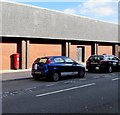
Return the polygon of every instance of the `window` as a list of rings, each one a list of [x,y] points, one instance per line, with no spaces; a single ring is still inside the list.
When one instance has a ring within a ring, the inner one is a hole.
[[[73,63],[74,61],[73,60],[69,58],[65,58],[65,62],[68,63]]]
[[[115,60],[114,57],[115,56],[106,56],[105,59],[108,60]]]
[[[107,56],[106,55],[105,60],[110,60],[110,58],[111,57]]]
[[[90,59],[91,61],[102,60],[105,58],[102,56],[91,56]]]
[[[63,63],[65,61],[63,59],[59,57],[60,58],[54,58],[55,63]]]
[[[47,58],[37,58],[35,61],[35,63],[46,63],[47,62]]]
[[[114,58],[115,60],[119,60],[119,58],[115,56]]]
[[[42,58],[38,61],[41,63],[46,63],[47,62],[47,58]]]

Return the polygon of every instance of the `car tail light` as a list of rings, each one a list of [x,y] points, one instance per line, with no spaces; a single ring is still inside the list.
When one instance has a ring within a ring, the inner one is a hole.
[[[51,62],[51,60],[49,58],[47,61],[47,64],[50,64]]]

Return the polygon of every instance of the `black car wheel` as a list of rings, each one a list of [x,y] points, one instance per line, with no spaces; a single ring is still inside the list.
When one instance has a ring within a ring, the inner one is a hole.
[[[56,82],[57,81],[59,80],[60,76],[60,74],[56,72],[55,71],[52,75],[52,81]]]
[[[81,69],[83,70],[79,70],[78,73],[78,77],[83,78],[85,75],[85,70]]]
[[[108,72],[111,73],[112,73],[113,69],[112,70],[112,66],[109,66],[108,68]]]

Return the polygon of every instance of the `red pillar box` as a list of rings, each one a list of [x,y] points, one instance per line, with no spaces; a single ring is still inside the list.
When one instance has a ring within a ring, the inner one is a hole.
[[[20,60],[19,62],[20,58],[19,60],[20,56],[20,55],[21,54],[18,53],[14,54],[14,69],[19,69],[19,64]]]

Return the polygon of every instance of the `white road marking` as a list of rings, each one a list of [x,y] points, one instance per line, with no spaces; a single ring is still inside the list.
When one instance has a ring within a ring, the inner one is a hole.
[[[55,91],[42,94],[37,95],[35,96],[40,97],[44,96],[58,93],[72,90],[76,89],[90,86],[95,85],[95,83],[90,83],[92,84],[81,85],[83,86],[78,86],[66,89],[60,90]]]
[[[112,80],[112,81],[119,80],[120,78],[115,78],[113,79]]]

